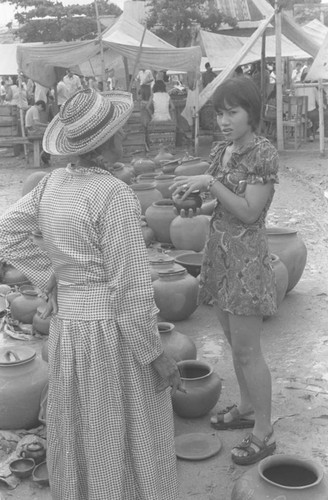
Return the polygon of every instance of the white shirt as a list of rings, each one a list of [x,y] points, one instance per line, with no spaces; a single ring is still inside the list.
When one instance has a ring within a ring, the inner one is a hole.
[[[140,70],[137,76],[137,80],[139,81],[140,85],[150,85],[150,84],[153,80],[153,75],[151,71],[152,70]]]
[[[43,86],[36,82],[35,81],[35,84],[34,99],[36,103],[39,99],[40,100],[44,101],[47,105],[47,94],[49,89],[48,88]]]
[[[82,88],[81,80],[80,79],[78,75],[73,74],[70,78],[68,75],[64,76],[63,81],[68,89],[70,97],[72,95],[79,90],[83,89]]]
[[[57,85],[57,99],[58,105],[62,105],[69,97],[69,91],[66,85],[63,81],[59,81]]]

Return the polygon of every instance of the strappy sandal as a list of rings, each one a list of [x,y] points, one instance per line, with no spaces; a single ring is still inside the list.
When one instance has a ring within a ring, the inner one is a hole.
[[[239,456],[231,453],[232,460],[239,465],[249,465],[254,464],[259,461],[268,456],[273,454],[276,448],[276,443],[275,441],[269,444],[267,444],[273,434],[273,429],[262,441],[258,438],[252,434],[248,435],[240,444],[234,447],[234,449],[245,451],[248,454],[245,456]],[[254,444],[258,448],[258,452],[250,445]]]
[[[254,419],[246,418],[248,416],[253,414],[253,411],[250,411],[243,414],[240,413],[236,405],[231,405],[233,406],[228,407],[224,410],[219,412],[216,414],[217,418],[217,422],[211,422],[211,426],[217,430],[241,429],[248,428],[253,428],[255,423]],[[229,422],[224,422],[224,416],[228,413],[230,413],[233,419]]]

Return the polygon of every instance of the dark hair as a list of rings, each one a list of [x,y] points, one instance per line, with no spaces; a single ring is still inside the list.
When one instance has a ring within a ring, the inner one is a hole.
[[[211,68],[210,64],[211,63],[207,62],[206,61],[205,66],[206,69]]]
[[[216,111],[225,110],[229,107],[234,107],[239,106],[247,112],[249,116],[249,123],[254,131],[257,127],[260,121],[261,115],[261,98],[260,93],[256,85],[251,78],[245,77],[241,77],[239,78],[230,78],[224,81],[216,90],[213,96],[213,104]]]
[[[235,73],[239,75],[243,75],[243,70],[241,66],[237,66],[235,69]]]
[[[163,80],[156,80],[153,87],[153,93],[160,92],[166,92],[166,88],[165,84]]]
[[[39,100],[35,102],[35,104],[36,106],[41,105],[44,111],[46,108],[46,104],[43,100]]]

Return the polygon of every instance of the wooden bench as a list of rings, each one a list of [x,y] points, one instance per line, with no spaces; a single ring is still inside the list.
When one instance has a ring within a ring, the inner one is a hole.
[[[20,144],[24,145],[28,145],[33,144],[33,164],[30,168],[40,168],[41,166],[40,158],[41,150],[42,135],[28,135],[30,136],[22,137],[16,136],[0,137],[0,147],[12,147]],[[29,158],[27,153],[26,160],[28,167],[29,165]]]

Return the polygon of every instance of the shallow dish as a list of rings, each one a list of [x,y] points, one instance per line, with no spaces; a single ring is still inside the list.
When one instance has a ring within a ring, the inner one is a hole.
[[[42,486],[49,486],[49,478],[46,460],[38,465],[37,465],[33,471],[32,477],[35,482]]]
[[[222,444],[216,434],[200,433],[193,433],[189,434],[183,434],[175,437],[175,441],[176,457],[187,460],[203,460],[211,457],[217,454],[221,450]]]
[[[192,252],[194,253],[189,252],[191,253],[186,253],[178,255],[175,259],[176,263],[177,263],[183,266],[192,276],[196,277],[200,274],[203,257],[203,252]]]
[[[34,468],[35,467],[35,463],[33,459],[29,458],[21,458],[14,461],[9,464],[10,471],[17,477],[21,479],[27,478],[31,475]]]

